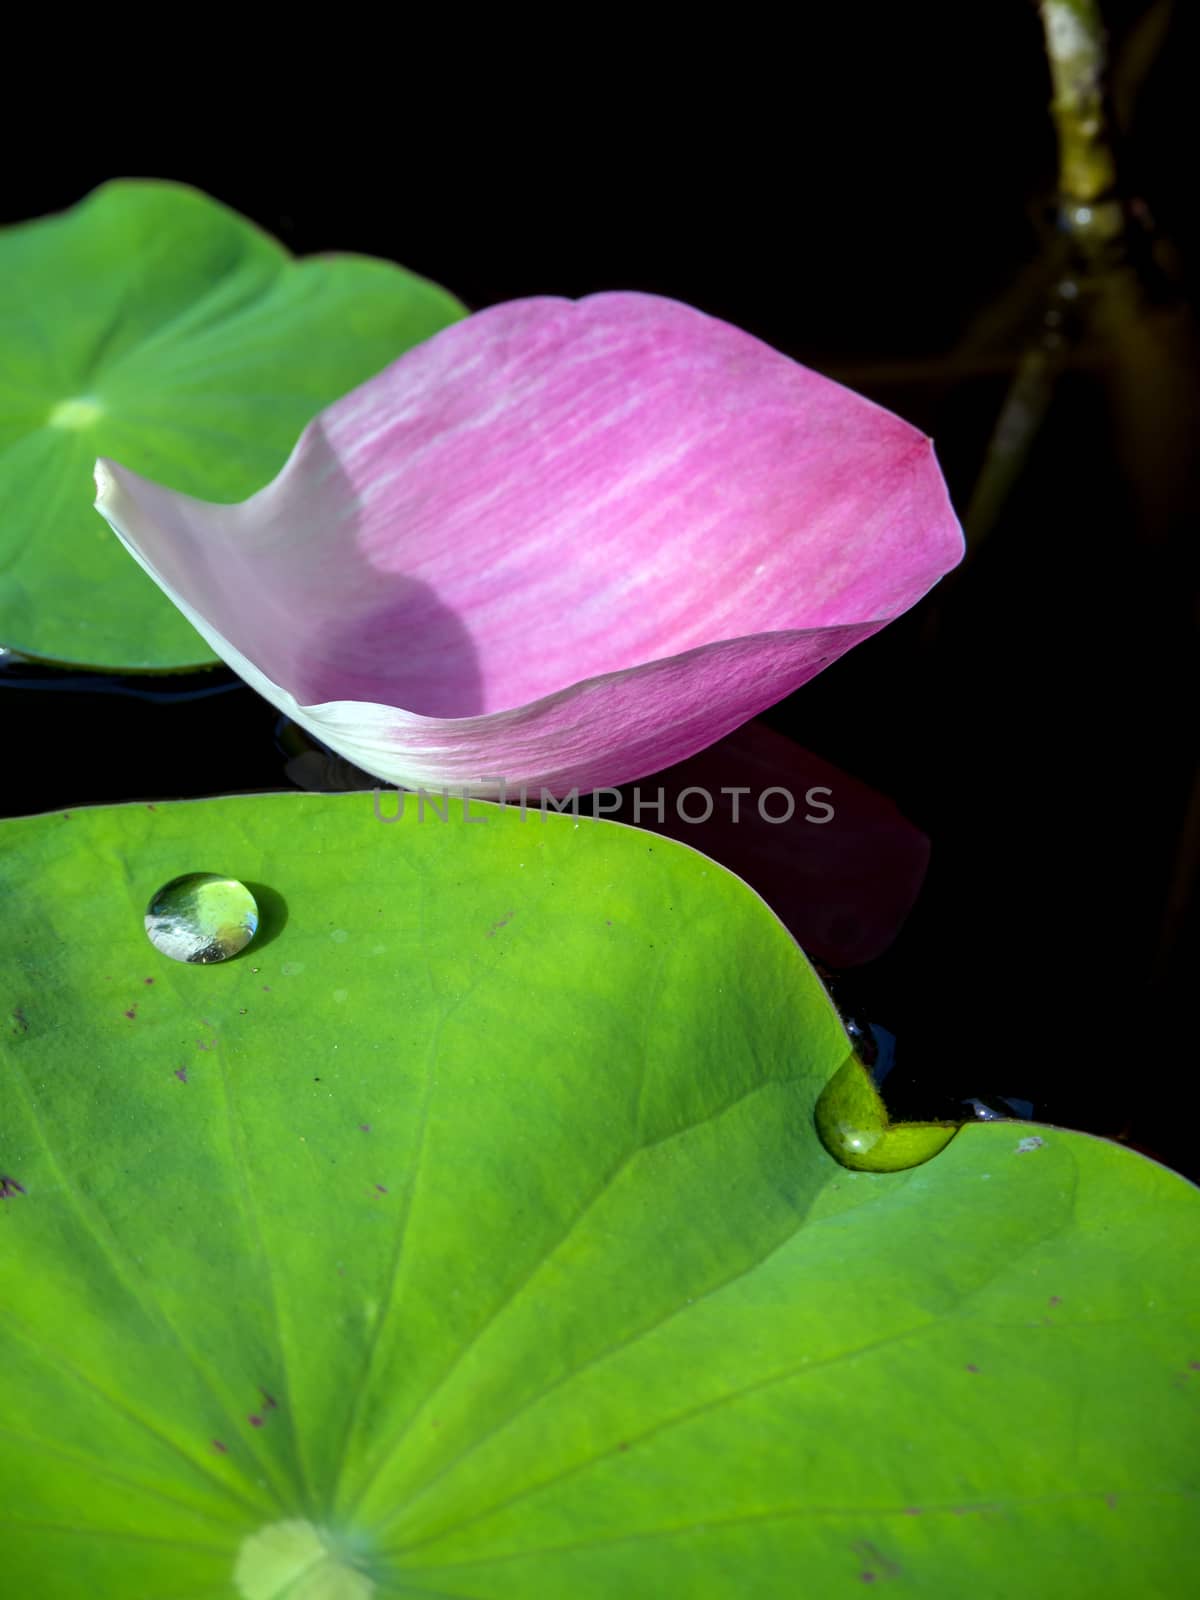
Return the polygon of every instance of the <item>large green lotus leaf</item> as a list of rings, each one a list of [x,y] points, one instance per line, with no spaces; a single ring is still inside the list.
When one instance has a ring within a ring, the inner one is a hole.
[[[0,644],[39,658],[103,668],[174,670],[213,662],[208,646],[120,546],[93,510],[92,469],[97,456],[111,457],[174,488],[212,500],[241,500],[266,484],[282,466],[304,426],[318,411],[466,311],[446,291],[387,262],[353,255],[328,255],[295,262],[282,246],[233,212],[185,185],[119,180],[98,189],[70,211],[0,232]]]
[[[0,1038],[0,1532],[4,1591],[25,1600],[363,1600],[372,1595],[577,1600],[860,1595],[866,1583],[929,1598],[1187,1596],[1199,1591],[1196,1516],[1200,1204],[1184,1180],[1123,1148],[1085,1136],[1016,1124],[969,1125],[930,1162],[896,1173],[849,1171],[829,1157],[814,1126],[814,1104],[848,1057],[842,1026],[797,946],[745,885],[686,848],[617,825],[480,807],[381,826],[369,794],[266,796],[55,814],[0,826],[4,907]],[[147,943],[141,913],[161,883],[191,870],[231,873],[258,886],[265,921],[255,943],[226,965],[178,965]]]

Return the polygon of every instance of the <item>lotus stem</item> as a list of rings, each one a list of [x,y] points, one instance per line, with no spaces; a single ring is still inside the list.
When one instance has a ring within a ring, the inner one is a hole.
[[[1026,462],[1034,440],[1048,412],[1073,331],[1077,336],[1081,321],[1075,313],[1083,284],[1094,283],[1122,260],[1127,236],[1125,211],[1117,189],[1117,169],[1109,137],[1106,93],[1107,39],[1097,0],[1038,0],[1053,88],[1051,110],[1056,124],[1059,149],[1059,220],[1074,249],[1063,250],[1039,329],[1025,349],[996,426],[965,517],[969,549],[976,547],[994,526]]]
[[[1059,184],[1061,219],[1068,232],[1086,248],[1104,247],[1119,239],[1124,230],[1124,214],[1116,193],[1116,167],[1109,136],[1106,96],[1107,40],[1097,0],[1039,0],[1053,90],[1051,108],[1057,127],[1059,150]]]

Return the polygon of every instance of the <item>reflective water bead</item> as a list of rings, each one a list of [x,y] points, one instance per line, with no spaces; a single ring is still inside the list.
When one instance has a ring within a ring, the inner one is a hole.
[[[176,961],[201,964],[222,962],[238,954],[251,942],[258,928],[258,908],[252,892],[240,881],[215,873],[191,873],[172,879],[155,893],[145,913],[145,928],[149,940],[161,953]]]

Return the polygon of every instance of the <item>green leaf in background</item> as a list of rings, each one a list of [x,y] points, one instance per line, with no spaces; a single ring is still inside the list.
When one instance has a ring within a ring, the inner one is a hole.
[[[147,180],[108,183],[68,212],[0,232],[0,645],[37,658],[112,670],[174,670],[213,663],[210,649],[123,550],[92,509],[94,460],[103,454],[184,492],[215,500],[240,501],[267,483],[284,463],[304,426],[317,412],[466,311],[448,292],[389,263],[349,254],[293,261],[282,246],[232,211],[186,186]]]
[[[743,884],[685,847],[616,825],[481,806],[381,825],[369,794],[266,796],[55,814],[0,826],[4,935],[0,969],[0,1527],[5,1591],[26,1600],[341,1600],[438,1595],[487,1600],[835,1599],[879,1588],[952,1600],[1187,1596],[1198,1592],[1195,1421],[1200,1389],[1200,1204],[1185,1181],[1130,1151],[1091,1137],[1015,1123],[968,1125],[930,1162],[896,1174],[846,1170],[821,1145],[813,1107],[849,1051],[840,1023],[798,947]],[[192,870],[229,873],[255,885],[264,919],[255,943],[225,965],[183,966],[149,946],[141,915],[159,885]]]

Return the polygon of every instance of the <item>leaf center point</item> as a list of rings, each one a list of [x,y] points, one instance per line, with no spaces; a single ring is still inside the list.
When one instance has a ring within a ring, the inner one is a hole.
[[[314,1600],[372,1600],[377,1585],[334,1547],[328,1535],[306,1520],[296,1519],[268,1524],[245,1538],[239,1549],[234,1572],[235,1586],[244,1600]]]
[[[67,430],[78,431],[93,425],[104,415],[104,409],[98,401],[88,396],[70,398],[59,402],[52,410],[48,420],[51,427]]]

